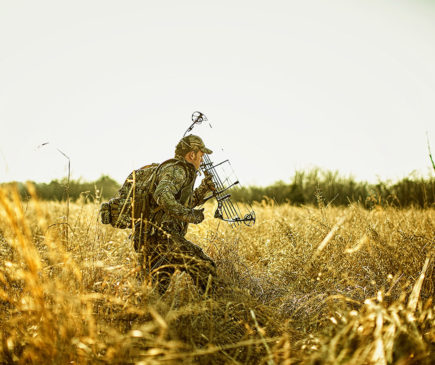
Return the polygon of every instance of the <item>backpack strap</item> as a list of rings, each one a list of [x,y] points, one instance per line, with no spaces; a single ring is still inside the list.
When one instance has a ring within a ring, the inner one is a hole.
[[[152,174],[152,178],[149,184],[145,193],[145,199],[143,199],[142,210],[143,212],[145,209],[146,205],[149,205],[149,195],[154,186],[157,176],[158,171],[162,168],[163,165],[170,162],[176,162],[181,161],[177,159],[173,158],[166,160],[158,165],[156,169],[154,170]],[[149,213],[153,215],[164,208],[160,207],[162,206],[157,206],[157,207]],[[152,166],[152,163],[151,165],[147,165],[141,168],[142,169],[148,168]]]

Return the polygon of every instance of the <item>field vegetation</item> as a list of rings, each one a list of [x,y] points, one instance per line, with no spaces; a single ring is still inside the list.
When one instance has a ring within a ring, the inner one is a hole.
[[[378,205],[399,207],[400,208],[412,206],[424,208],[435,205],[435,177],[424,178],[415,174],[411,174],[398,181],[380,181],[371,184],[363,181],[356,181],[352,176],[342,176],[336,171],[330,171],[316,168],[308,171],[296,171],[289,181],[280,181],[268,186],[247,186],[232,192],[232,199],[243,202],[260,202],[264,199],[273,199],[277,204],[288,203],[295,205],[317,205],[317,196],[320,191],[323,198],[329,205],[338,206],[346,206],[353,201],[367,208]],[[41,200],[65,201],[68,195],[71,200],[75,201],[84,197],[89,201],[94,201],[97,196],[95,192],[99,191],[102,198],[107,200],[114,196],[120,186],[118,182],[108,176],[103,175],[95,181],[87,182],[80,180],[72,180],[68,183],[66,179],[54,180],[49,183],[33,183],[38,196]],[[30,194],[25,184],[18,182],[18,187],[21,197],[25,200],[29,198]]]
[[[355,203],[340,207],[326,204],[318,192],[315,203],[298,206],[277,205],[270,198],[254,204],[257,217],[256,226],[234,229],[212,217],[213,204],[206,205],[207,219],[200,225],[190,227],[188,238],[201,246],[216,261],[221,282],[215,292],[201,294],[186,274],[176,273],[167,292],[160,297],[148,279],[141,283],[137,279],[136,255],[128,238],[129,232],[98,223],[99,197],[87,204],[83,198],[70,205],[67,217],[65,202],[39,201],[31,185],[27,190],[31,198],[22,200],[17,190],[2,188],[0,194],[0,363],[7,364],[288,364],[431,364],[435,361],[434,279],[435,208],[431,207],[398,209],[373,202],[368,210]]]

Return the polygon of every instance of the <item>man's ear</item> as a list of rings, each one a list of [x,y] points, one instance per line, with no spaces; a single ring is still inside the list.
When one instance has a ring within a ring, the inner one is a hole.
[[[193,160],[194,158],[194,153],[195,152],[191,151],[187,153],[186,156],[189,160]]]

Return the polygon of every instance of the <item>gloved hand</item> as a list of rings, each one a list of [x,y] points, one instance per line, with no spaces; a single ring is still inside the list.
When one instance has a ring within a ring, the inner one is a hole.
[[[202,209],[192,209],[191,213],[191,217],[190,223],[198,224],[202,222],[204,219],[204,212],[203,214],[204,208],[200,208]]]
[[[212,179],[212,175],[208,172],[205,172],[205,178],[202,180],[201,185],[203,185],[207,186],[210,191],[214,192],[217,190],[215,185]]]

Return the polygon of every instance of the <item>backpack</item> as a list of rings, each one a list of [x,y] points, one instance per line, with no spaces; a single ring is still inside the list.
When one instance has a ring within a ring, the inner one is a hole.
[[[149,219],[152,212],[151,201],[151,196],[154,192],[157,172],[165,162],[173,161],[175,159],[170,159],[160,164],[154,163],[133,171],[127,178],[115,197],[101,204],[99,213],[101,223],[105,224],[109,224],[116,228],[132,228],[133,220],[138,219]]]

